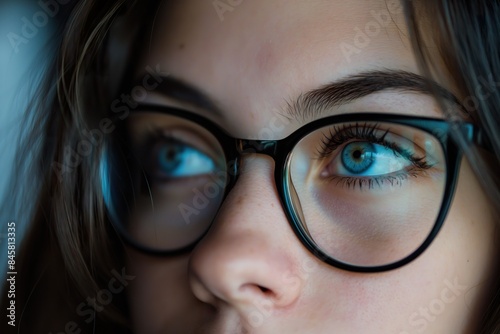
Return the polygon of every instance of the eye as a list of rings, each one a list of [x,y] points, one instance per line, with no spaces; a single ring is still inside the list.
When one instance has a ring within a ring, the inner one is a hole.
[[[393,150],[378,144],[374,144],[370,142],[361,141],[357,141],[346,144],[341,151],[327,167],[327,174],[341,176],[377,176],[395,173],[409,168],[412,164],[410,160],[402,156]]]
[[[171,179],[193,177],[213,173],[215,169],[215,163],[211,158],[200,150],[173,138],[165,138],[156,144],[152,152],[152,171],[154,176],[161,179]]]
[[[327,133],[324,133],[321,145],[318,151],[320,161],[324,162],[319,175],[324,180],[335,180],[334,184],[349,187],[355,186],[373,188],[373,186],[390,186],[399,185],[408,180],[410,176],[415,177],[429,175],[428,171],[440,160],[433,159],[433,154],[438,146],[429,140],[429,135],[420,130],[396,124],[374,123],[349,124],[347,123],[330,128]]]

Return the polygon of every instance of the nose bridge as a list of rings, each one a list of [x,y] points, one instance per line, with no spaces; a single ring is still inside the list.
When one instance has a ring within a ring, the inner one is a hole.
[[[261,158],[252,163],[253,170],[245,173],[223,204],[208,235],[199,243],[191,255],[190,264],[190,281],[193,293],[200,300],[218,307],[225,304],[235,308],[247,317],[264,304],[269,314],[292,306],[301,293],[303,284],[299,263],[299,253],[293,245],[297,245],[296,240],[290,230],[285,215],[276,204],[278,199],[272,185],[271,162]],[[274,142],[241,140],[237,148],[243,154],[264,154],[272,157],[275,151]],[[218,303],[221,299],[225,303]]]
[[[241,139],[237,139],[237,149],[240,154],[248,154],[255,153],[267,155],[275,159],[277,148],[278,141],[274,140],[257,140]]]

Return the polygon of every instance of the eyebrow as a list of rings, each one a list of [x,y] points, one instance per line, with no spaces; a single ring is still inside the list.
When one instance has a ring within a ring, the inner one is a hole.
[[[457,97],[448,90],[435,82],[415,73],[398,70],[379,70],[375,71],[370,71],[348,76],[337,81],[302,94],[293,101],[287,101],[286,115],[297,120],[303,120],[316,117],[335,107],[375,93],[388,90],[417,93],[444,98],[449,102],[459,106],[461,110],[466,110],[460,103]]]
[[[335,107],[375,93],[388,90],[419,93],[443,98],[455,105],[459,106],[461,110],[465,111],[458,98],[445,88],[433,81],[415,73],[399,70],[377,70],[375,71],[368,71],[348,76],[313,90],[303,93],[293,100],[285,100],[285,111],[284,116],[299,121],[318,117]],[[162,76],[162,80],[154,91],[166,96],[212,112],[218,115],[224,115],[216,102],[200,89],[173,76]]]
[[[207,96],[202,90],[190,84],[170,75],[166,76],[161,76],[161,81],[154,90],[154,91],[167,97],[172,98],[180,102],[183,102],[202,109],[208,110],[217,114],[222,114],[222,113],[214,101]]]

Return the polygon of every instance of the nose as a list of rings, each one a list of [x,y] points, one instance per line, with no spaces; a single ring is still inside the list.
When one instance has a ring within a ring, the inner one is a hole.
[[[265,315],[277,310],[292,307],[299,297],[303,287],[299,263],[301,245],[294,235],[282,210],[273,177],[274,162],[271,158],[253,154],[253,158],[244,161],[244,168],[236,184],[229,194],[220,210],[212,228],[192,253],[190,261],[190,281],[193,292],[202,301],[211,304],[217,308],[223,305],[232,307],[243,313],[247,313],[259,310]]]

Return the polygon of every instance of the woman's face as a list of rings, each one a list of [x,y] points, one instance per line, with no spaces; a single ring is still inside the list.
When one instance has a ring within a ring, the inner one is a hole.
[[[323,263],[304,247],[293,232],[282,208],[273,176],[275,165],[269,157],[254,154],[245,158],[238,181],[225,200],[209,232],[190,254],[174,257],[153,257],[127,248],[127,266],[135,278],[128,291],[133,328],[136,333],[438,333],[474,333],[491,286],[488,278],[493,277],[494,225],[491,210],[468,164],[463,161],[453,203],[443,227],[429,248],[414,261],[396,270],[371,274],[344,271]],[[143,102],[184,108],[213,120],[233,136],[241,138],[282,139],[314,118],[308,116],[295,119],[286,113],[287,103],[310,91],[355,75],[372,71],[400,71],[420,73],[408,39],[401,4],[396,1],[333,1],[317,0],[229,1],[185,0],[167,2],[157,13],[154,36],[150,37],[151,45],[138,72],[140,78],[146,66],[158,67],[169,76],[197,88],[219,109],[217,113],[165,92],[150,91]],[[369,111],[419,116],[442,117],[436,104],[428,94],[397,87],[391,89],[378,89],[341,101],[327,110],[324,116]],[[153,116],[143,116],[136,124],[159,121]],[[453,92],[454,86],[444,78],[439,83]]]

